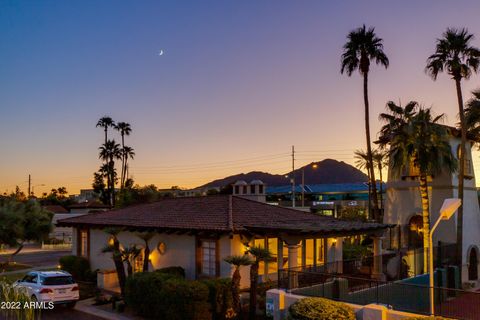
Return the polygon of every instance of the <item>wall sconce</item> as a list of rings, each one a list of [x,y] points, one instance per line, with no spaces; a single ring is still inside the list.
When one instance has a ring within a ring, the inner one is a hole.
[[[333,238],[332,241],[332,246],[335,247],[337,242],[337,238]]]
[[[166,246],[164,242],[159,242],[157,246],[157,249],[161,255],[165,254],[166,250]]]

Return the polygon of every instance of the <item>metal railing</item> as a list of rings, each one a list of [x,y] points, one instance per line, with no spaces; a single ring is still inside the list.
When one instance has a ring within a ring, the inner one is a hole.
[[[311,268],[310,271],[299,271],[290,269],[280,270],[278,274],[278,284],[280,288],[299,295],[317,297],[323,297],[339,301],[361,305],[375,303],[389,306],[396,310],[429,315],[429,286],[425,285],[410,283],[401,280],[395,281],[386,281],[336,274],[318,272],[318,268]],[[480,319],[480,293],[456,289],[435,287],[435,314],[444,317],[462,319]]]

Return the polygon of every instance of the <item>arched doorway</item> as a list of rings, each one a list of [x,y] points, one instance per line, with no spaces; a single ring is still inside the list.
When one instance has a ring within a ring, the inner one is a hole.
[[[468,279],[471,280],[477,280],[478,278],[478,260],[477,251],[475,247],[471,247],[469,255],[468,272]]]

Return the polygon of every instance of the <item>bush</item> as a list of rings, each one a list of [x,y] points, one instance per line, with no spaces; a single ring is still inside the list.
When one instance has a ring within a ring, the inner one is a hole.
[[[289,309],[290,319],[295,320],[328,320],[332,319],[347,320],[355,320],[356,318],[353,309],[343,303],[321,298],[306,298],[298,301],[291,305]]]
[[[188,281],[178,277],[178,274],[174,275],[162,272],[152,272],[148,273],[137,273],[127,279],[125,290],[125,302],[141,316],[149,318],[180,320],[211,320],[210,305],[208,302],[208,288],[205,284],[198,281]]]
[[[155,272],[160,273],[167,274],[185,279],[185,269],[179,266],[174,266],[172,267],[167,267],[155,270]]]
[[[80,281],[87,281],[92,282],[96,281],[96,272],[92,272],[89,261],[85,258],[80,256],[68,255],[70,256],[65,256],[60,258],[59,263],[62,270],[69,272],[73,276],[75,280]]]
[[[208,287],[208,301],[210,304],[213,316],[212,319],[216,320],[219,319],[225,319],[227,312],[231,312],[234,308],[233,304],[232,287],[232,282],[230,278],[226,278],[222,279],[211,279],[201,281]]]

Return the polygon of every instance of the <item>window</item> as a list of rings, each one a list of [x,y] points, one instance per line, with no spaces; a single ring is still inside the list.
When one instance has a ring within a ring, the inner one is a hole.
[[[250,192],[251,194],[255,194],[255,185],[251,185],[250,188]]]
[[[268,267],[268,273],[277,273],[278,265],[278,239],[276,238],[268,238],[267,240],[268,248],[270,252],[272,255],[273,260],[267,263]]]
[[[264,186],[263,185],[259,185],[259,194],[263,194],[265,192],[263,190]]]
[[[217,265],[216,256],[216,240],[207,240],[205,241],[201,241],[201,274],[209,276],[216,276],[216,263]]]
[[[80,230],[79,232],[78,243],[79,247],[77,248],[79,249],[78,252],[79,255],[84,257],[88,257],[89,253],[88,254],[89,249],[88,247],[89,243],[88,236],[88,230]]]
[[[314,265],[314,240],[312,239],[306,239],[305,242],[305,252],[306,258],[305,262],[306,266],[313,265]]]
[[[248,187],[247,186],[243,186],[243,194],[247,194],[248,192]]]
[[[240,189],[238,185],[236,186],[235,187],[235,194],[239,194],[240,193]]]
[[[470,153],[467,148],[466,153],[464,160],[464,173],[465,177],[473,177],[473,171],[472,166],[471,153]],[[457,151],[457,158],[460,159],[460,146],[458,146]]]

